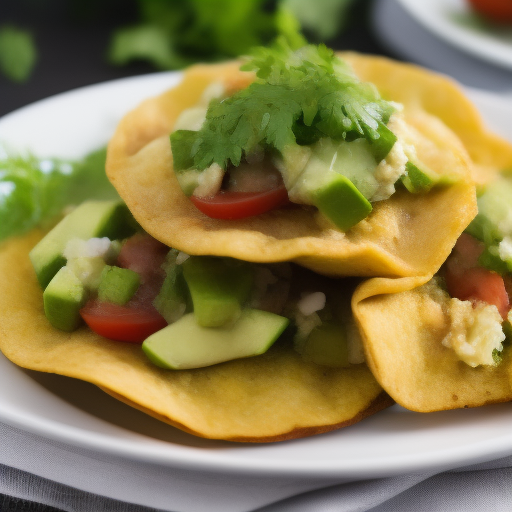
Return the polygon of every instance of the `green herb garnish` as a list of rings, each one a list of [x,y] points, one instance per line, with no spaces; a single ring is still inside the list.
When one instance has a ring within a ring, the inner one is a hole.
[[[190,163],[194,169],[203,170],[215,162],[225,170],[229,164],[237,166],[244,157],[260,149],[282,152],[290,144],[311,144],[323,137],[339,140],[352,140],[364,137],[371,143],[378,141],[393,110],[392,106],[381,98],[373,85],[361,82],[355,75],[350,67],[325,46],[308,45],[296,51],[292,50],[283,39],[271,48],[259,48],[253,58],[241,69],[256,72],[256,81],[246,88],[223,100],[214,100],[210,103],[205,122],[198,132],[179,130],[171,135],[176,171],[184,170]]]
[[[77,205],[87,199],[112,199],[119,197],[105,175],[106,149],[101,149],[90,154],[81,161],[68,161],[53,159],[40,159],[32,156],[24,157],[18,156],[0,157],[0,240],[23,233],[37,226],[50,224],[59,218],[64,208],[71,205]]]

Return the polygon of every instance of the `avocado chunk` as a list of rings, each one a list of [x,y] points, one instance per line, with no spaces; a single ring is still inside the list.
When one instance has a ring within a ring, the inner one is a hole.
[[[157,310],[165,319],[168,323],[172,323],[181,318],[190,306],[190,299],[186,282],[183,276],[183,270],[182,265],[178,265],[174,264],[166,270],[166,276],[158,295],[154,300],[153,304]]]
[[[372,152],[378,163],[385,158],[389,153],[393,147],[397,139],[396,135],[382,122],[380,122],[377,131],[378,137],[374,139],[372,138],[368,138]]]
[[[465,231],[487,245],[500,241],[506,236],[512,234],[512,223],[509,219],[512,208],[512,180],[505,178],[500,178],[488,184],[480,193],[477,198],[478,213]]]
[[[336,175],[324,186],[314,191],[312,195],[313,202],[320,212],[329,219],[342,231],[346,231],[368,216],[372,209],[371,203],[364,197],[349,179],[341,175]]]
[[[301,354],[304,360],[320,365],[332,367],[345,367],[349,365],[348,354],[348,347],[345,330],[342,325],[333,321],[328,321],[313,329],[304,343],[301,350]]]
[[[75,330],[81,322],[80,309],[85,303],[88,297],[88,293],[81,281],[76,276],[68,267],[63,266],[55,275],[46,288],[43,293],[43,301],[45,314],[51,325],[58,329],[69,332]]]
[[[247,299],[253,285],[253,271],[249,263],[228,258],[201,256],[191,256],[182,265],[184,277],[189,289],[193,305],[194,315],[198,324],[203,327],[220,327],[237,320],[241,314],[243,302]]]
[[[264,311],[253,309],[244,309],[239,318],[235,323],[215,328],[206,328],[198,325],[193,313],[186,314],[180,319],[147,338],[142,345],[142,349],[150,360],[155,364],[167,369],[188,369],[205,367],[231,360],[259,355],[267,351],[278,338],[290,322],[287,318]]]
[[[464,231],[473,236],[485,244],[485,249],[478,261],[481,265],[500,274],[512,271],[512,257],[510,251],[510,240],[512,236],[512,181],[510,177],[500,177],[489,184],[482,190],[477,198],[478,214]]]
[[[423,163],[416,162],[416,163],[409,160],[406,165],[406,173],[401,178],[403,184],[408,191],[412,193],[423,193],[427,192],[440,182],[440,175],[431,169]]]
[[[66,260],[62,254],[68,241],[72,238],[88,239],[96,237],[107,237],[111,239],[117,239],[129,236],[134,230],[134,222],[129,211],[124,203],[117,201],[89,201],[79,206],[57,224],[32,250],[29,255],[40,285],[44,289],[61,267],[65,266]]]
[[[98,297],[100,301],[110,302],[115,304],[122,305],[126,304],[133,296],[139,287],[140,281],[140,277],[138,273],[132,270],[109,265],[105,265],[102,272],[98,292]]]

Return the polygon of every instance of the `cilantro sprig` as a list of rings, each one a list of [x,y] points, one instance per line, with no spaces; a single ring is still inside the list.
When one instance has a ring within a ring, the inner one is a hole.
[[[244,157],[258,150],[283,152],[286,146],[292,144],[311,144],[323,137],[328,137],[335,140],[352,140],[363,137],[378,147],[379,140],[389,132],[385,125],[393,110],[392,106],[381,98],[373,85],[361,82],[346,63],[323,45],[307,45],[293,52],[285,41],[281,40],[271,48],[260,48],[241,69],[255,72],[256,80],[248,87],[223,100],[213,100],[210,104],[205,121],[199,131],[178,130],[171,135],[171,142],[175,167],[177,171],[193,168],[202,170],[215,163],[225,169],[231,164],[237,167]]]

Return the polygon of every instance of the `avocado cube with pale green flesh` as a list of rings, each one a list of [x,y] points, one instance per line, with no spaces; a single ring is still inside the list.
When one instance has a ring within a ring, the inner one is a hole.
[[[106,265],[102,272],[98,292],[98,297],[100,301],[110,302],[115,304],[122,305],[126,304],[133,296],[136,292],[140,283],[140,277],[138,273],[129,269]]]
[[[372,205],[360,192],[349,179],[341,175],[336,175],[323,186],[317,189],[312,193],[313,202],[320,212],[338,227],[341,231],[346,231],[368,216],[372,209]]]
[[[368,138],[372,152],[378,163],[385,158],[389,153],[397,140],[396,136],[385,124],[381,122],[376,132],[377,132],[378,138]]]
[[[345,330],[341,324],[334,322],[325,322],[312,330],[302,347],[301,354],[304,360],[320,365],[332,367],[345,367],[349,365],[348,350],[347,340]]]
[[[182,265],[174,265],[167,270],[166,275],[158,296],[154,299],[153,304],[157,310],[165,319],[168,323],[172,323],[179,319],[189,308],[190,299],[186,282],[183,276],[183,270]]]
[[[194,315],[198,324],[203,327],[219,327],[237,320],[242,312],[242,304],[247,298],[251,290],[253,282],[253,271],[251,265],[245,262],[225,258],[202,256],[191,256],[182,265],[184,277],[189,289],[193,305]]]
[[[409,160],[406,165],[406,172],[401,179],[403,184],[408,191],[412,193],[423,193],[427,192],[440,182],[440,175],[431,169],[423,163],[414,163]]]
[[[203,327],[198,324],[193,313],[186,314],[180,319],[147,338],[142,344],[142,348],[146,355],[154,364],[167,369],[188,369],[205,367],[231,360],[259,355],[267,351],[286,328],[289,322],[287,318],[264,311],[252,309],[244,309],[236,322],[220,327],[213,328]]]
[[[61,220],[32,250],[29,255],[40,285],[44,289],[62,266],[66,265],[66,260],[62,254],[68,241],[73,238],[79,238],[85,240],[96,237],[107,237],[111,239],[123,238],[134,232],[134,222],[125,204],[119,201],[90,201],[82,204]]]
[[[486,185],[484,189],[480,192],[477,198],[478,214],[469,225],[465,231],[479,240],[487,244],[501,241],[505,236],[509,236],[512,232],[512,222],[509,221],[512,208],[512,179],[508,178],[498,178],[498,179]]]
[[[60,330],[70,332],[76,329],[81,322],[80,309],[85,303],[88,297],[88,293],[83,284],[68,267],[63,266],[55,275],[46,288],[43,293],[43,301],[45,314],[51,325]]]

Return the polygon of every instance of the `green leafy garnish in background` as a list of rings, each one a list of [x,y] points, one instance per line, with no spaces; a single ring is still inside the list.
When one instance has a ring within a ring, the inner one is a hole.
[[[320,41],[325,41],[337,35],[340,31],[344,29],[347,23],[347,12],[353,0],[281,0],[280,5],[294,15],[302,29],[308,32],[316,39]]]
[[[117,65],[123,65],[133,60],[147,60],[160,69],[173,69],[180,68],[198,61],[212,61],[235,57],[246,54],[254,47],[268,44],[277,37],[282,36],[295,46],[303,28],[315,39],[321,41],[334,36],[345,23],[347,8],[354,0],[278,0],[272,4],[265,0],[138,0],[139,24],[121,28],[114,32],[108,53],[109,61]]]
[[[0,26],[0,71],[11,80],[18,82],[22,82],[28,79],[36,62],[37,57],[37,53],[33,38],[29,31],[22,30],[14,26],[8,25]]]
[[[59,218],[66,207],[77,205],[87,199],[109,199],[118,197],[117,193],[108,180],[105,174],[106,149],[100,149],[90,154],[81,161],[68,161],[53,159],[41,159],[31,156],[26,157],[12,156],[0,158],[0,240],[21,234],[35,227],[49,225]]]

